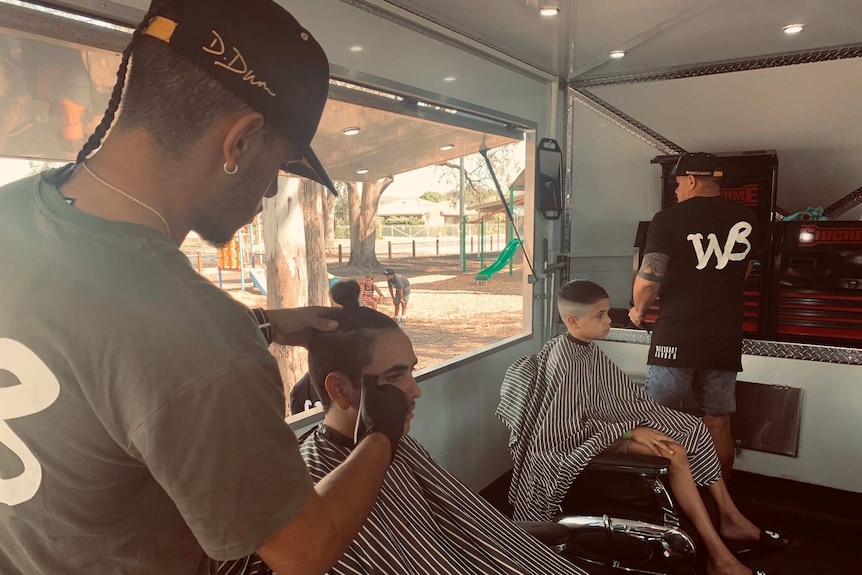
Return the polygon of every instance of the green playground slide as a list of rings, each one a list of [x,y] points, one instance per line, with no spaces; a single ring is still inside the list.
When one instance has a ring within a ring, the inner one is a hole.
[[[494,263],[477,273],[475,277],[475,281],[490,281],[491,277],[505,267],[511,260],[519,248],[521,243],[519,239],[512,239],[500,254]]]

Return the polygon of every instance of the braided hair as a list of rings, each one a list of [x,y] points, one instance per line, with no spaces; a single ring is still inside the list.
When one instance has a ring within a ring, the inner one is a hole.
[[[130,42],[123,51],[121,61],[116,74],[117,80],[112,92],[104,115],[93,134],[87,140],[77,155],[74,164],[69,164],[60,169],[46,175],[46,179],[56,185],[66,181],[71,175],[75,166],[81,163],[95,150],[100,146],[103,139],[112,125],[121,100],[131,55],[136,42],[158,12],[159,8],[171,0],[153,0],[147,13],[134,30]]]
[[[52,174],[53,183],[58,184],[68,179],[75,165],[82,163],[91,153],[100,147],[104,138],[116,119],[116,130],[143,128],[157,145],[176,158],[182,158],[190,145],[222,115],[248,109],[247,105],[209,74],[185,57],[177,53],[166,43],[143,33],[155,16],[159,16],[178,21],[184,12],[185,0],[152,0],[149,10],[134,32],[130,42],[124,51],[117,73],[117,80],[102,120],[77,155],[75,162]],[[265,135],[269,136],[275,130],[267,125]],[[123,112],[117,115],[122,100]]]

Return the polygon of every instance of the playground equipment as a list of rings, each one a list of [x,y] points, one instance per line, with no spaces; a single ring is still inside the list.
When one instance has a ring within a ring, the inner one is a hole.
[[[475,279],[478,282],[482,281],[489,282],[492,276],[506,266],[512,259],[517,251],[520,247],[521,243],[521,239],[511,239],[504,249],[493,263],[476,274]]]
[[[223,289],[223,282],[222,271],[235,271],[240,273],[240,290],[245,292],[246,270],[250,273],[252,283],[262,294],[266,295],[266,280],[265,269],[258,270],[256,266],[258,259],[254,251],[255,240],[262,244],[262,230],[257,217],[253,222],[241,228],[225,247],[218,249],[218,277],[219,287]]]

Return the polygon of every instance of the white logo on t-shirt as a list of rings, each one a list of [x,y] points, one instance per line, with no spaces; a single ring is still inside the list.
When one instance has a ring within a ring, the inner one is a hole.
[[[0,370],[10,371],[21,383],[10,387],[0,388],[0,442],[22,461],[25,470],[17,476],[7,479],[0,479],[0,503],[12,506],[28,501],[35,496],[41,484],[42,478],[42,468],[31,451],[11,429],[6,420],[19,418],[37,413],[47,408],[58,398],[60,390],[59,381],[41,359],[23,344],[7,338],[0,338]]]
[[[729,261],[740,261],[744,259],[751,249],[751,245],[747,238],[751,234],[752,228],[751,224],[745,221],[740,221],[731,228],[725,242],[723,252],[719,244],[718,239],[715,234],[709,234],[707,248],[703,249],[703,235],[699,233],[687,235],[687,240],[691,242],[695,251],[698,261],[696,269],[701,270],[706,267],[714,253],[718,264],[715,269],[720,270],[725,268]],[[743,244],[745,248],[744,252],[734,253],[734,248],[737,243]]]
[[[654,351],[654,358],[674,360],[677,358],[677,346],[664,346],[656,345]]]

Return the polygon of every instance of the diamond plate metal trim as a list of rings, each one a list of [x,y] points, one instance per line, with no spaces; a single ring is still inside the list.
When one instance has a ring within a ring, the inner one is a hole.
[[[652,146],[667,155],[676,155],[688,153],[687,151],[622,111],[588,91],[584,89],[570,87],[569,90],[573,100],[582,104],[591,110],[624,130],[640,140]]]
[[[612,328],[606,339],[607,341],[611,341],[625,343],[632,343],[646,345],[650,345],[650,333],[644,330],[617,328]]]
[[[829,363],[851,365],[862,365],[862,349],[795,343],[744,339],[742,354],[748,355]],[[643,330],[613,328],[608,336],[606,341],[650,345],[650,333]]]
[[[823,215],[831,219],[835,219],[846,213],[862,203],[862,187],[860,187],[823,210]]]
[[[827,346],[756,340],[743,340],[743,354],[770,357],[793,359],[851,365],[862,365],[862,349]]]
[[[586,79],[576,79],[571,82],[572,87],[579,89],[585,88],[687,78],[794,65],[801,64],[862,57],[862,43],[800,52],[789,52],[742,60],[728,60],[685,66],[677,66],[654,71],[593,77]]]

